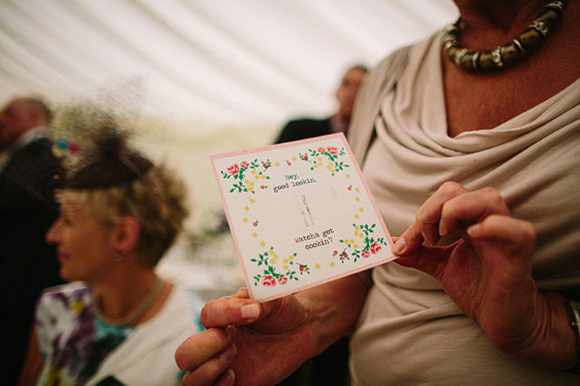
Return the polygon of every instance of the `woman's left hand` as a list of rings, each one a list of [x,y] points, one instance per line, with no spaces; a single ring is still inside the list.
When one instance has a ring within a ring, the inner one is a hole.
[[[532,260],[536,236],[535,229],[531,223],[511,217],[506,203],[495,189],[487,188],[471,191],[454,182],[446,182],[423,205],[417,213],[416,220],[397,240],[392,251],[401,257],[396,261],[402,265],[415,268],[430,274],[441,282],[444,290],[459,307],[472,319],[479,324],[491,341],[502,350],[531,360],[552,368],[565,369],[573,366],[577,359],[575,335],[569,325],[564,299],[560,295],[539,293],[532,275]],[[459,231],[460,239],[452,245],[441,247],[424,246],[436,244],[442,236],[450,235]]]

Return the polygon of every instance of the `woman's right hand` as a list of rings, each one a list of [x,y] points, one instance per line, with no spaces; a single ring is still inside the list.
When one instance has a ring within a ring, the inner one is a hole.
[[[237,384],[268,385],[275,384],[290,375],[299,367],[301,363],[314,354],[314,339],[307,337],[308,328],[303,328],[308,318],[306,309],[295,296],[289,296],[266,303],[259,303],[249,298],[247,289],[242,288],[233,296],[227,296],[210,302],[202,309],[202,323],[208,330],[191,337],[181,344],[175,355],[178,366],[188,372],[183,378],[182,385],[228,385]]]
[[[367,283],[357,275],[351,275],[270,302],[260,303],[250,299],[247,289],[240,289],[236,295],[209,302],[202,311],[202,322],[207,330],[188,339],[177,349],[175,357],[179,367],[188,372],[183,379],[183,385],[233,385],[275,385],[290,375],[308,358],[317,355],[353,328],[358,318],[368,290]]]

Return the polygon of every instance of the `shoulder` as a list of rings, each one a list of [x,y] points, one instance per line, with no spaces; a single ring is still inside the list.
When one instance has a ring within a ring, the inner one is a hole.
[[[326,134],[330,134],[330,117],[320,119],[312,118],[302,118],[290,120],[284,127],[276,143],[286,142],[291,141],[309,138]]]
[[[304,117],[306,118],[293,119],[288,122],[285,127],[299,128],[303,128],[316,127],[321,126],[328,125],[331,117],[322,118],[320,119],[316,118],[312,118]]]
[[[91,298],[91,290],[87,285],[81,282],[74,282],[66,284],[47,288],[42,291],[39,300],[39,309],[46,308],[54,310],[56,305],[59,304],[63,307],[68,308],[70,307],[71,302],[76,302],[89,303]]]

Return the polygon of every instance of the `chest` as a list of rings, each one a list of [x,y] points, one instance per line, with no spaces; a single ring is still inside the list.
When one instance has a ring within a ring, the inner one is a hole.
[[[530,109],[548,99],[563,89],[575,79],[565,82],[547,77],[532,76],[528,77],[517,74],[511,76],[475,75],[458,74],[456,69],[447,74],[445,81],[445,97],[447,120],[449,135],[454,137],[462,132],[467,131],[491,129]]]

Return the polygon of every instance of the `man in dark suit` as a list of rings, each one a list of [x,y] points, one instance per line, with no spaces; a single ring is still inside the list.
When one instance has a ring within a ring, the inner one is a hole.
[[[322,119],[305,118],[289,121],[282,130],[278,138],[275,143],[280,143],[309,138],[329,134],[343,132],[346,136],[354,104],[358,90],[368,71],[366,67],[362,65],[356,65],[351,67],[345,72],[337,89],[335,94],[338,105],[338,111],[330,117]]]
[[[44,238],[46,231],[58,215],[58,208],[54,196],[54,190],[62,185],[64,178],[63,168],[52,152],[52,142],[45,136],[51,117],[50,111],[40,99],[24,97],[17,97],[10,101],[0,113],[0,271],[2,275],[0,282],[0,293],[2,294],[1,311],[4,327],[3,331],[6,353],[3,367],[8,371],[6,384],[16,384],[25,356],[34,316],[35,303],[42,288],[62,283],[59,274],[59,267],[54,246],[47,245]]]

